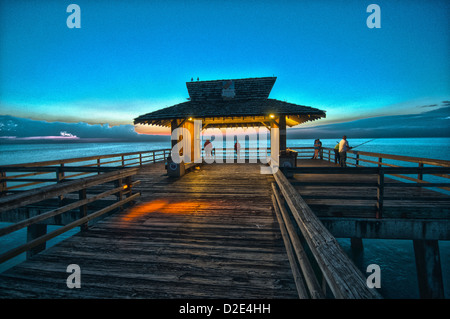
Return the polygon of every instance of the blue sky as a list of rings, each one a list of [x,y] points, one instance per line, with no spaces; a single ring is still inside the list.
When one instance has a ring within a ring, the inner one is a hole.
[[[250,1],[246,0],[210,1],[117,1],[95,0],[50,1],[2,0],[0,4],[0,115],[11,115],[39,120],[88,123],[131,124],[135,117],[151,111],[185,101],[188,96],[185,84],[192,77],[206,80],[268,76],[278,76],[270,97],[327,110],[327,119],[314,124],[393,114],[416,113],[424,111],[423,105],[434,105],[450,99],[450,25],[449,21],[450,1],[335,1],[327,0],[305,1]],[[373,2],[381,7],[381,29],[368,29],[366,7]],[[81,29],[68,29],[66,8],[72,2],[81,7]]]

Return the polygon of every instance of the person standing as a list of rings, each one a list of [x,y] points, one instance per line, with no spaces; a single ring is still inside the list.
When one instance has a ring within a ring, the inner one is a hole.
[[[319,141],[317,138],[314,142],[314,154],[312,158],[313,159],[318,159],[320,147]]]
[[[237,159],[240,160],[241,145],[240,144],[236,138],[236,141],[234,147],[234,151],[235,149]]]
[[[335,147],[334,146],[335,160],[335,164],[338,165],[340,164],[339,146],[340,144],[338,141]]]
[[[351,149],[347,140],[347,137],[344,135],[342,139],[339,143],[339,150],[340,166],[342,167],[346,167],[347,151]]]
[[[323,152],[322,143],[319,138],[318,140],[317,138],[318,149],[319,149],[318,151],[320,159],[323,160]]]
[[[212,150],[213,146],[210,140],[208,138],[204,144],[204,148],[206,156],[206,158],[210,159],[212,156]]]

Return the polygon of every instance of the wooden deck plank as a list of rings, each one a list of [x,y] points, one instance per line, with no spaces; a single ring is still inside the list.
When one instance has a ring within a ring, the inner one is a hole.
[[[133,189],[141,192],[141,197],[134,207],[108,217],[100,221],[86,232],[82,232],[41,253],[0,275],[0,297],[5,298],[298,298],[297,293],[277,221],[270,201],[270,183],[274,177],[259,174],[259,165],[246,164],[204,165],[201,170],[192,172],[178,179],[167,177],[161,164],[147,166],[137,177],[142,183]],[[73,263],[81,267],[81,289],[68,289],[66,285],[66,266]]]

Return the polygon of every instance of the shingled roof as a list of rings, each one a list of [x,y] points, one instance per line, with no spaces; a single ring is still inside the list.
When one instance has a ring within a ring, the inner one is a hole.
[[[268,98],[277,77],[266,77],[264,78],[253,78],[229,80],[223,80],[187,82],[186,85],[190,96],[189,101],[181,103],[139,116],[134,120],[134,124],[144,124],[170,126],[171,121],[175,119],[201,119],[211,127],[250,126],[270,125],[271,115],[286,115],[286,125],[291,126],[308,121],[315,120],[326,116],[325,111],[310,107]]]
[[[264,77],[262,78],[252,78],[228,80],[199,81],[195,82],[194,81],[188,82],[186,84],[191,101],[235,99],[267,99],[277,78],[275,77]]]

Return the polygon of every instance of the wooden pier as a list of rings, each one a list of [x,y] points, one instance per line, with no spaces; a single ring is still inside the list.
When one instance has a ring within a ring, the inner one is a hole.
[[[443,298],[442,277],[437,240],[450,240],[449,227],[448,195],[391,179],[386,175],[413,174],[421,178],[428,173],[448,179],[449,161],[438,161],[438,168],[418,166],[405,168],[389,166],[382,170],[377,167],[360,167],[360,156],[355,168],[336,168],[331,154],[323,160],[309,160],[311,149],[299,149],[298,167],[279,170],[274,174],[260,174],[261,164],[204,164],[179,178],[168,177],[165,168],[167,150],[124,154],[18,166],[2,167],[1,221],[11,221],[13,225],[0,229],[1,236],[21,228],[28,227],[29,242],[0,255],[1,262],[28,251],[28,260],[0,274],[0,298],[322,298],[381,298],[375,289],[367,287],[365,277],[339,246],[335,237],[350,237],[355,247],[364,238],[400,238],[414,240],[417,266],[421,269],[419,284],[422,297]],[[69,264],[78,264],[81,270],[81,288],[68,289],[66,282]],[[79,226],[81,232],[45,250],[45,242],[56,235]],[[21,179],[24,187],[36,187],[19,193],[20,185],[8,183]],[[46,224],[63,226],[58,230],[46,233]],[[446,188],[448,183],[428,182],[427,186]],[[52,184],[49,177],[42,174],[56,174]],[[427,258],[430,251],[435,258]],[[120,166],[109,167],[113,163]]]
[[[296,290],[270,199],[270,176],[259,174],[259,165],[204,165],[202,169],[175,180],[165,176],[164,164],[158,163],[141,169],[135,178],[142,182],[133,190],[142,194],[134,206],[100,221],[90,228],[37,255],[0,276],[0,296],[4,298],[296,298]],[[82,289],[68,289],[66,283],[67,276],[66,267],[70,264],[79,264],[82,275]]]

